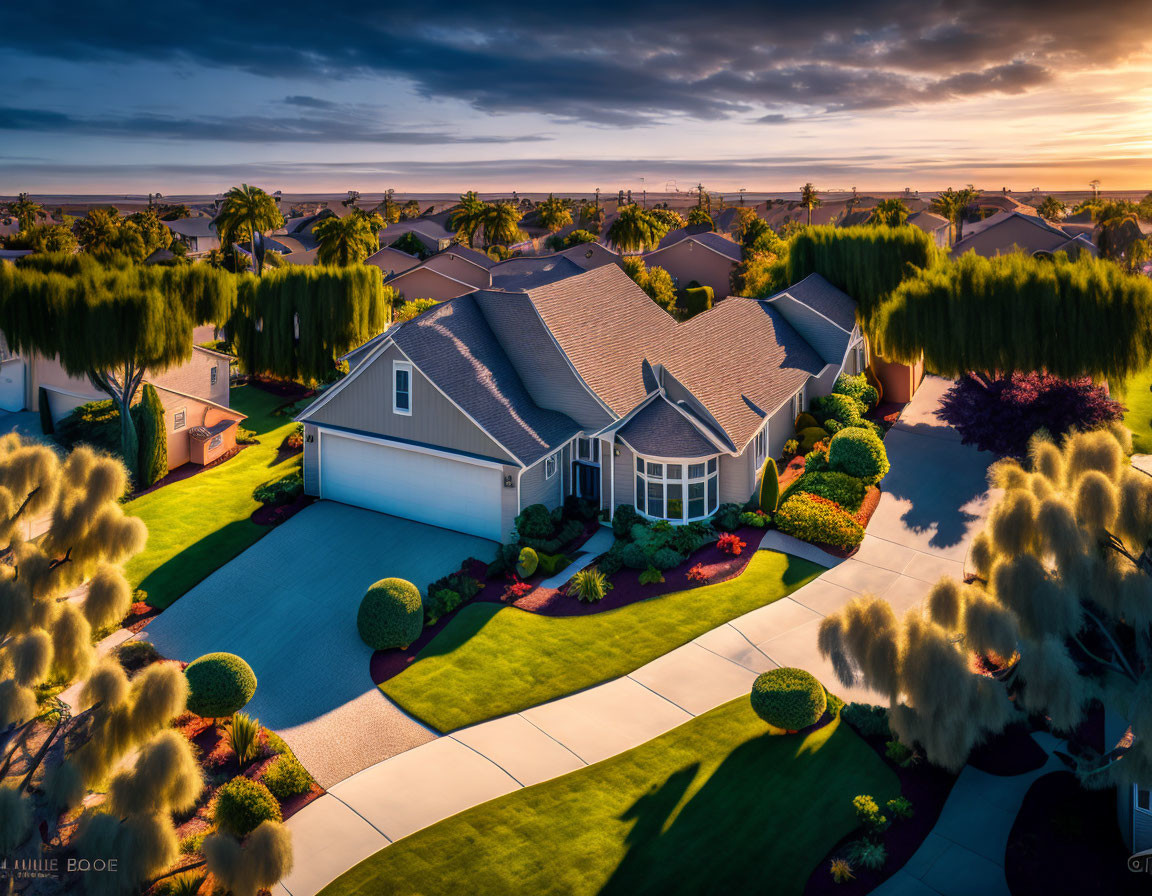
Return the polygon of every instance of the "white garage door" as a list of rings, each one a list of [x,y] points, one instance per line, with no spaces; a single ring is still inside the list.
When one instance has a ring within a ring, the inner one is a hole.
[[[320,497],[499,541],[502,536],[501,514],[502,474],[500,469],[329,433],[321,433],[320,452]]]

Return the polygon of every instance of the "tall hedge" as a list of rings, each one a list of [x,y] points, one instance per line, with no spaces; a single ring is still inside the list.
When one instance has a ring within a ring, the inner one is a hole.
[[[779,506],[780,488],[778,469],[775,461],[771,456],[765,460],[762,470],[758,498],[759,508],[762,512],[770,514],[775,513]]]
[[[860,321],[867,325],[882,301],[908,277],[937,263],[941,255],[931,237],[917,226],[857,226],[842,228],[828,225],[806,228],[796,234],[790,242],[787,266],[789,283],[795,283],[816,272],[857,301]]]
[[[291,266],[270,271],[260,278],[248,276],[241,281],[238,301],[230,328],[236,353],[248,371],[303,381],[323,381],[332,375],[339,357],[383,330],[389,322],[394,292],[383,284],[381,271],[373,266],[355,265],[343,267]]]
[[[1014,254],[987,259],[968,252],[955,261],[922,272],[902,284],[875,314],[872,324],[874,344],[885,358],[910,364],[922,355],[928,368],[949,377],[974,371],[983,375],[1038,371],[1069,379],[1083,377],[1123,379],[1146,366],[1152,358],[1152,279],[1126,274],[1115,264],[1083,255],[1074,262],[1061,255],[1047,260]]]
[[[149,383],[144,385],[141,396],[141,407],[138,425],[140,436],[139,482],[142,487],[149,487],[164,477],[168,473],[167,440],[164,407],[154,386]]]

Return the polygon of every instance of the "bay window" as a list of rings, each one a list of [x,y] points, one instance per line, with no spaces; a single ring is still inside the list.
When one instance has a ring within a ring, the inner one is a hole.
[[[635,508],[649,518],[681,523],[708,518],[718,508],[718,457],[703,460],[674,460],[651,458],[638,455],[636,459],[636,475]]]

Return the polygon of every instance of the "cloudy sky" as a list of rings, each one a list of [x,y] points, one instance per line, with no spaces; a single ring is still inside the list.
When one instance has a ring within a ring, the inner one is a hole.
[[[1097,177],[1106,189],[1152,189],[1152,44],[1148,0],[947,0],[851,0],[731,3],[536,3],[517,12],[510,3],[381,3],[280,0],[276,3],[16,2],[0,7],[0,41],[7,88],[0,94],[0,192],[215,192],[241,180],[290,191],[416,191],[663,188],[671,182],[720,190],[791,190],[810,179],[822,188],[933,189],[969,183],[988,188],[1083,189]]]

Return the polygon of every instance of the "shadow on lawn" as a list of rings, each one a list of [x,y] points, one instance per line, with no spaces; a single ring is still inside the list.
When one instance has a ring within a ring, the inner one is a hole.
[[[600,896],[630,896],[634,894],[699,893],[799,892],[812,866],[840,834],[839,816],[850,816],[849,808],[821,806],[822,781],[830,763],[817,751],[834,746],[825,741],[815,749],[798,749],[798,736],[774,737],[766,734],[744,743],[731,752],[703,785],[676,811],[699,773],[699,762],[678,770],[635,802],[620,818],[636,822],[625,840],[629,851],[600,891]],[[833,785],[826,789],[839,795],[841,788]]]
[[[256,525],[248,517],[228,524],[187,547],[146,575],[137,587],[148,593],[147,604],[162,610],[168,607],[192,588],[252,545],[271,529]]]

